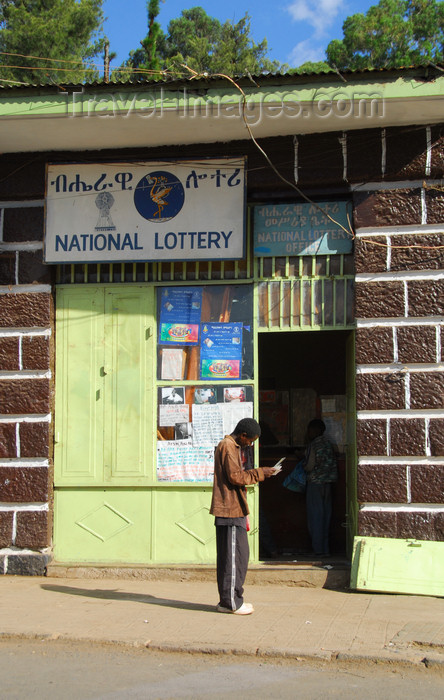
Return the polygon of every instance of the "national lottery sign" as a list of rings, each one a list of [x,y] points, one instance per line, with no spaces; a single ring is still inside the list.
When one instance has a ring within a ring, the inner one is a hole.
[[[45,245],[45,262],[50,263],[66,263],[240,259],[244,257],[245,226],[245,159],[220,158],[197,161],[179,161],[91,164],[52,164],[47,166]]]

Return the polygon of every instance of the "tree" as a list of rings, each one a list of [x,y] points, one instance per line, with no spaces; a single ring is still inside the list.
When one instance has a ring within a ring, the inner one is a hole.
[[[160,30],[155,36],[155,43],[149,40],[151,31],[141,43],[142,48],[132,51],[129,58],[121,68],[116,71],[115,76],[125,77],[125,67],[128,77],[130,68],[137,77],[137,68],[145,69],[161,69],[183,74],[185,65],[198,74],[207,74],[222,73],[232,75],[248,72],[257,73],[279,69],[279,63],[270,61],[267,57],[267,43],[266,38],[257,45],[250,36],[251,22],[248,12],[239,22],[233,24],[230,20],[222,24],[218,19],[208,15],[200,6],[181,11],[181,16],[169,22],[166,35]],[[159,1],[148,2],[148,7],[155,5],[158,13]],[[154,49],[157,54],[150,53]]]
[[[231,75],[248,72],[254,74],[273,71],[279,69],[279,63],[270,61],[267,56],[268,47],[266,37],[257,45],[250,36],[250,29],[251,19],[247,12],[242,19],[234,25],[228,20],[222,25],[220,38],[214,49],[211,62],[213,73],[225,73]]]
[[[218,19],[211,17],[200,7],[194,7],[187,10],[183,10],[181,16],[170,21],[163,54],[166,65],[180,67],[180,64],[185,64],[198,73],[211,72],[211,58],[216,45],[220,41],[221,31],[221,24]]]
[[[160,46],[164,44],[165,36],[160,25],[156,20],[160,10],[160,0],[147,0],[148,27],[148,34],[140,43],[142,47],[131,51],[129,57],[120,68],[116,70],[113,76],[114,80],[120,80],[129,79],[132,77],[147,77],[147,73],[153,77],[157,77],[152,71],[160,71],[163,64],[163,60],[160,55],[159,50]],[[137,73],[136,69],[141,69],[141,73]]]
[[[30,83],[38,84],[48,82],[60,83],[73,82],[82,82],[86,79],[98,78],[98,71],[92,67],[91,61],[103,48],[104,38],[100,36],[103,21],[102,0],[1,0],[0,8],[0,84],[9,82]]]
[[[289,68],[288,71],[289,74],[299,74],[316,73],[333,72],[333,70],[329,64],[323,61],[315,62],[307,61],[296,68]]]
[[[430,61],[436,63],[442,62],[444,57],[444,2],[437,0],[380,0],[379,4],[371,7],[365,15],[359,13],[348,17],[343,24],[343,39],[330,42],[326,50],[327,60],[330,65],[340,69],[352,69],[402,67],[421,64]]]
[[[159,4],[160,0],[149,0],[147,7],[148,11],[149,29],[147,37],[141,42],[147,56],[149,69],[156,70],[160,68],[160,61],[157,54],[157,45],[163,34],[159,23],[155,20],[159,13]]]

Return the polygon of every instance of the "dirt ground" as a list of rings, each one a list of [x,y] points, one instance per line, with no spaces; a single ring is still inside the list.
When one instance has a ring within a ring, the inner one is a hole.
[[[153,652],[147,649],[124,646],[84,644],[54,640],[0,639],[0,660],[1,696],[10,699],[67,700],[144,699],[163,700],[181,698],[216,700],[226,700],[231,697],[245,700],[262,698],[310,700],[338,698],[342,700],[368,699],[413,700],[426,697],[430,700],[441,700],[444,696],[444,668],[439,666],[427,668],[423,665],[416,667],[389,664],[324,662],[312,663],[296,659],[268,660],[230,655],[196,655]]]

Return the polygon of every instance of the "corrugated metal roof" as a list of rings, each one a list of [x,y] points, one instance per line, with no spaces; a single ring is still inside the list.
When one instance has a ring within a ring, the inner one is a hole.
[[[308,79],[323,77],[334,77],[355,76],[361,74],[376,74],[380,76],[384,74],[400,74],[411,71],[429,70],[438,74],[444,72],[444,67],[428,62],[423,64],[402,67],[386,68],[369,68],[338,70],[315,71],[299,73],[278,71],[260,74],[240,73],[228,77],[236,81],[256,83],[273,82],[277,80],[292,81],[304,81]],[[214,74],[208,75],[204,73],[200,75],[184,75],[180,78],[167,75],[162,79],[135,78],[122,80],[113,80],[107,83],[104,79],[79,83],[61,83],[50,82],[14,85],[2,84],[0,79],[0,87],[4,90],[22,90],[48,88],[54,88],[54,90],[70,90],[81,88],[108,88],[114,85],[122,87],[158,85],[175,85],[192,82],[197,83],[215,83],[225,79],[223,74]]]

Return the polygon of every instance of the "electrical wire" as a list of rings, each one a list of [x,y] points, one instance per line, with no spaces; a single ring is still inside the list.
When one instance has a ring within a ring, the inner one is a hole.
[[[227,80],[235,86],[240,92],[242,96],[242,117],[245,125],[254,144],[262,154],[277,176],[286,184],[295,190],[302,198],[320,211],[331,221],[348,235],[354,238],[354,234],[352,230],[348,230],[341,224],[334,219],[318,204],[312,200],[294,183],[285,178],[279,171],[269,157],[263,148],[258,143],[245,116],[246,95],[238,83],[234,79],[227,75],[222,73],[214,73],[211,77],[221,77]],[[196,78],[208,77],[208,74],[199,74],[190,68],[185,64],[180,64],[185,68],[189,70]]]
[[[220,73],[215,73],[211,77],[221,77],[226,79],[236,87],[241,93],[243,102],[242,111],[242,115],[244,123],[254,144],[262,154],[271,168],[280,179],[286,184],[293,188],[303,199],[322,212],[331,221],[354,239],[357,237],[352,229],[351,223],[347,214],[349,225],[349,230],[330,216],[320,205],[310,198],[296,185],[283,176],[257,141],[245,116],[246,94],[234,79],[227,75]],[[374,241],[370,239],[359,239],[362,241],[374,245],[378,245],[387,248],[407,248],[415,248],[427,250],[444,249],[444,245],[428,246],[423,246],[419,244],[412,244],[404,246],[398,246]],[[208,77],[208,74],[199,74],[185,64],[180,64],[185,68],[196,78]]]
[[[103,68],[103,63],[87,63],[85,67],[85,61],[44,57],[7,52],[0,52],[0,56],[6,56],[37,60],[42,61],[47,61],[55,63],[62,63],[73,64],[77,67],[67,68],[51,66],[21,66],[0,64],[0,68],[11,68],[23,70],[37,70],[41,71],[50,69],[52,71],[71,71],[80,70],[86,72],[96,72]],[[185,73],[178,74],[177,71],[148,69],[140,68],[132,68],[129,66],[122,66],[117,68],[113,68],[113,72],[133,73],[151,75],[170,75],[176,77],[183,77]]]
[[[29,83],[21,82],[23,81],[4,79],[5,78],[0,78],[0,82],[7,83],[15,85],[20,85],[29,86]]]
[[[95,73],[104,66],[85,68],[87,67],[70,68],[47,66],[23,66],[7,64],[0,64],[0,68],[9,68],[23,70],[28,70],[44,72],[54,72],[54,71],[67,73],[71,73],[75,71],[80,71],[86,73]],[[140,73],[144,75],[158,75],[160,74],[177,78],[183,77],[184,74],[179,76],[175,73],[167,71],[154,71],[143,69],[133,69],[121,68],[119,69],[113,69],[120,72],[138,74]],[[29,83],[20,83],[18,84],[29,85]]]
[[[360,238],[359,240],[366,243],[386,248],[395,249],[412,249],[431,250],[435,250],[444,249],[444,245],[434,245],[428,246],[420,244],[396,245],[388,244],[372,240],[373,239]]]
[[[60,63],[66,63],[83,64],[84,62],[83,60],[79,60],[65,59],[45,57],[32,55],[26,55],[18,53],[4,52],[0,51],[0,55],[17,57],[31,59],[42,60]]]
[[[246,93],[238,83],[229,75],[222,73],[198,73],[185,64],[180,64],[194,79],[207,79],[211,77],[220,77],[230,82],[240,93],[242,97],[242,118],[251,139],[255,146],[263,156],[269,166],[281,181],[296,191],[301,198],[317,209],[327,218],[354,240],[356,236],[348,216],[349,227],[348,229],[338,222],[316,202],[306,195],[297,185],[286,178],[281,174],[266,152],[258,142],[246,118],[245,112],[247,101]],[[50,61],[56,63],[66,63],[75,64],[81,70],[85,72],[96,72],[103,64],[95,64],[90,68],[84,67],[82,61],[65,59],[58,59],[6,52],[0,52],[0,55],[17,57],[29,59]],[[427,250],[444,249],[444,245],[426,246],[415,244],[400,246],[388,244],[370,239],[360,238],[362,242],[382,247],[396,249],[422,249]],[[186,74],[178,71],[160,71],[138,68],[123,67],[112,70],[127,73],[140,73],[148,75],[170,75],[178,78]],[[0,65],[0,67],[24,70],[37,70],[42,71],[53,70],[67,72],[73,72],[76,68],[68,68],[48,66],[30,66]],[[442,192],[444,188],[428,186],[424,182],[424,187]],[[12,81],[0,78],[0,81],[26,85],[18,81]],[[260,87],[253,79],[249,73],[248,75],[251,81],[258,87]],[[439,141],[435,141],[433,148]]]

